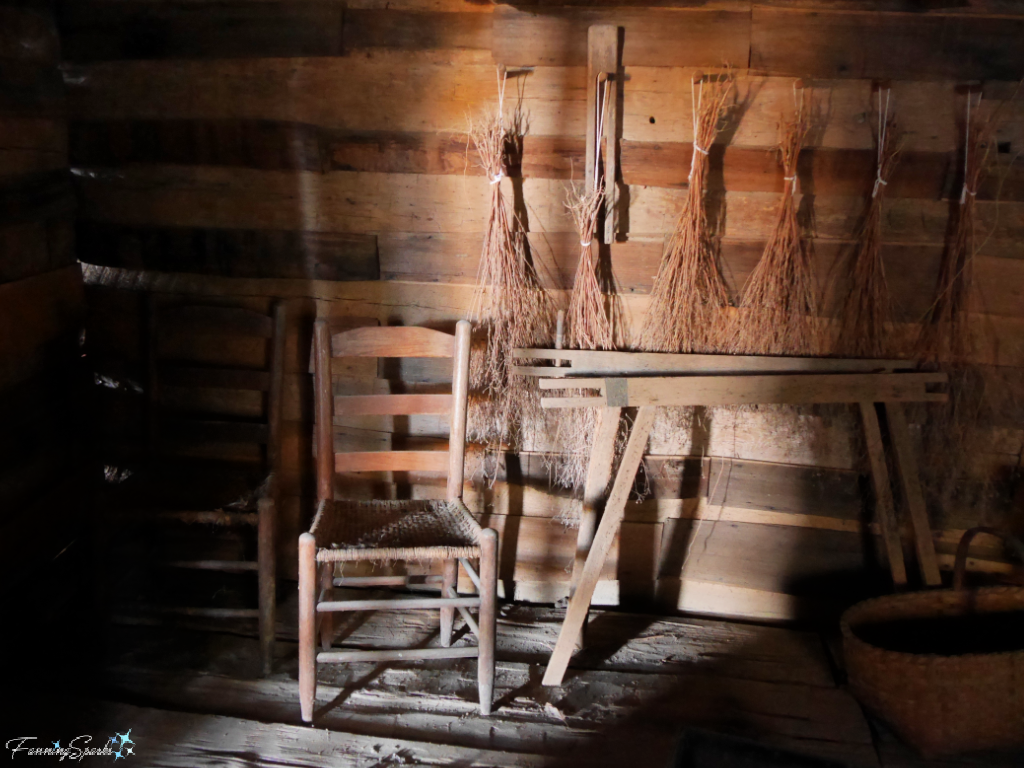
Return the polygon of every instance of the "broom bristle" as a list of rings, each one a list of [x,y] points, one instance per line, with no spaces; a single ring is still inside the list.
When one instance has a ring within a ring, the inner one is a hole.
[[[723,324],[728,321],[723,312],[728,304],[728,294],[705,209],[705,186],[709,165],[709,151],[720,129],[732,89],[732,76],[727,74],[720,78],[704,81],[702,77],[693,76],[694,146],[686,199],[668,243],[652,289],[651,300],[639,338],[639,348],[647,351],[692,353],[721,351]]]
[[[831,347],[837,354],[862,357],[883,357],[895,352],[891,305],[881,250],[882,209],[886,188],[898,160],[902,139],[895,117],[884,114],[880,107],[877,140],[876,179],[866,214],[854,248],[839,264],[830,293],[835,315],[836,334]],[[886,93],[886,113],[889,97]]]
[[[818,353],[820,328],[817,319],[817,291],[812,267],[810,245],[803,240],[798,220],[795,192],[798,159],[804,139],[810,127],[809,110],[803,91],[799,91],[799,100],[794,119],[782,125],[782,139],[779,149],[785,184],[773,229],[761,259],[745,285],[732,336],[732,351],[742,354],[785,355],[809,355]]]
[[[470,316],[484,332],[484,343],[475,350],[471,360],[471,387],[486,398],[475,398],[470,417],[470,438],[499,447],[503,442],[515,446],[522,440],[524,430],[537,426],[540,415],[536,394],[524,378],[513,374],[511,350],[517,347],[545,346],[550,341],[554,318],[554,304],[542,286],[528,257],[525,233],[519,219],[510,210],[501,189],[507,155],[521,145],[523,129],[519,107],[509,119],[502,113],[504,80],[499,83],[499,104],[497,112],[470,126],[469,135],[476,149],[479,164],[491,183],[488,219]]]

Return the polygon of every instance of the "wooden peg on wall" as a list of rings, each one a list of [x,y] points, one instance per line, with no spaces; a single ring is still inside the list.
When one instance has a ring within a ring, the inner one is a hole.
[[[597,110],[607,93],[607,104],[604,114],[604,144],[605,220],[603,242],[609,244],[614,241],[617,229],[618,175],[618,136],[620,128],[619,99],[619,87],[622,79],[620,33],[619,27],[608,25],[595,25],[588,28],[588,74],[587,99],[586,174],[587,192],[593,192],[595,171],[600,161],[600,150],[597,134]]]

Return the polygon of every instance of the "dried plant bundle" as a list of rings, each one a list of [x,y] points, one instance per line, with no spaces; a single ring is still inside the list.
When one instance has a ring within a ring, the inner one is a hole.
[[[882,211],[886,189],[898,160],[903,139],[891,103],[891,88],[879,88],[876,142],[876,175],[866,213],[853,250],[839,265],[831,293],[836,323],[836,334],[832,347],[834,352],[847,356],[882,357],[894,352],[891,304],[881,249]]]
[[[728,293],[719,263],[715,240],[710,230],[705,203],[706,183],[709,165],[709,153],[727,111],[733,85],[731,74],[716,78],[707,78],[697,72],[692,81],[693,150],[686,199],[669,240],[653,286],[649,308],[640,334],[638,346],[645,351],[696,353],[721,351],[723,336],[723,311],[728,304]]]
[[[504,114],[505,75],[499,71],[499,95],[497,112],[471,125],[468,134],[475,148],[479,164],[486,175],[491,189],[487,223],[470,317],[484,333],[484,344],[474,351],[471,368],[471,387],[486,398],[475,398],[470,421],[471,438],[489,444],[518,444],[524,428],[536,423],[540,417],[536,395],[525,379],[511,373],[513,348],[546,345],[550,340],[554,316],[554,304],[541,285],[528,255],[525,233],[518,218],[512,211],[502,192],[508,156],[520,150],[524,130],[521,112],[518,105],[510,118]]]
[[[968,92],[964,127],[963,180],[959,202],[954,212],[955,222],[941,260],[935,299],[923,322],[918,342],[918,354],[922,359],[934,362],[964,362],[969,352],[968,304],[973,280],[973,261],[975,253],[976,193],[980,182],[987,170],[988,155],[994,128],[992,119],[983,117],[980,108],[982,96],[979,92],[976,103],[972,111],[972,94]]]
[[[810,128],[811,106],[808,94],[799,82],[794,85],[795,111],[792,119],[781,126],[779,157],[784,174],[784,187],[773,229],[761,258],[745,285],[731,345],[732,352],[744,354],[785,355],[814,355],[819,349],[818,336],[816,286],[811,263],[809,244],[803,240],[798,219],[796,196],[798,160],[804,140]]]
[[[615,347],[614,296],[606,295],[600,276],[599,254],[595,240],[599,216],[604,203],[604,181],[599,162],[609,93],[609,82],[599,77],[597,84],[597,101],[594,119],[596,152],[592,177],[586,180],[586,185],[574,185],[570,187],[566,206],[573,219],[580,241],[580,254],[566,315],[565,344],[566,348],[611,350]],[[565,487],[580,491],[584,483],[595,426],[595,410],[590,408],[561,409],[552,417],[558,454],[553,460],[550,467],[555,482]],[[574,520],[571,514],[565,521],[571,524]]]
[[[594,241],[598,223],[598,217],[604,202],[604,182],[599,160],[609,91],[608,81],[604,79],[603,86],[599,80],[596,116],[596,154],[592,177],[586,186],[574,185],[570,187],[566,206],[573,220],[580,242],[580,253],[566,316],[566,343],[569,348],[606,350],[614,348],[614,331],[609,303],[599,279],[599,254]]]

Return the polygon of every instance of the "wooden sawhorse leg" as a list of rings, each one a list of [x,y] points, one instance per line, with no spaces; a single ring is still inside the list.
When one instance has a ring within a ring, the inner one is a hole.
[[[571,600],[579,582],[587,556],[591,548],[597,528],[600,508],[605,498],[612,472],[614,461],[616,442],[622,409],[618,407],[606,407],[597,410],[593,444],[586,477],[581,509],[575,556],[571,578],[569,596]]]
[[[574,591],[570,598],[564,622],[543,679],[543,684],[547,686],[557,686],[561,683],[586,618],[601,571],[619,528],[629,496],[653,426],[656,406],[642,406],[638,412],[611,491]]]
[[[873,402],[860,402],[859,406],[862,418],[875,496],[875,510],[882,535],[894,584],[899,589],[907,586],[907,576],[899,528],[896,518],[878,416]]]

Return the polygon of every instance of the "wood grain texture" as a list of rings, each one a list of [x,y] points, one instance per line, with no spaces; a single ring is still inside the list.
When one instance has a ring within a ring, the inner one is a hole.
[[[453,49],[490,49],[492,45],[492,13],[464,12],[412,11],[350,8],[345,13],[343,43],[345,50],[350,51],[366,48],[385,48],[407,50]]]
[[[1019,79],[1024,73],[1024,53],[1018,43],[1024,31],[1024,19],[1004,17],[950,16],[907,13],[862,13],[756,6],[752,9],[750,59],[751,68],[778,74],[818,77],[885,78],[909,80],[972,79]]]
[[[338,281],[379,279],[376,236],[368,234],[274,230],[177,227],[128,227],[80,220],[75,231],[79,258],[85,263],[140,270],[180,271],[229,277],[317,279]]]
[[[335,454],[335,472],[415,471],[447,473],[449,466],[449,451],[392,451],[360,452],[355,451]]]
[[[20,176],[0,183],[0,226],[30,221],[37,221],[67,216],[76,210],[75,199],[70,177],[66,169]]]
[[[341,55],[342,8],[339,4],[312,2],[254,2],[247,0],[230,0],[214,3],[130,3],[95,0],[61,4],[58,20],[65,58],[70,61],[96,61],[126,59],[295,57]]]
[[[625,28],[625,43],[622,54],[622,64],[658,67],[679,66],[721,66],[724,61],[744,66],[749,56],[750,36],[750,11],[694,8],[665,11],[657,9],[601,9],[548,7],[527,10],[502,7],[496,12],[494,22],[494,59],[507,66],[581,65],[587,61],[586,28],[596,25],[619,26]]]

